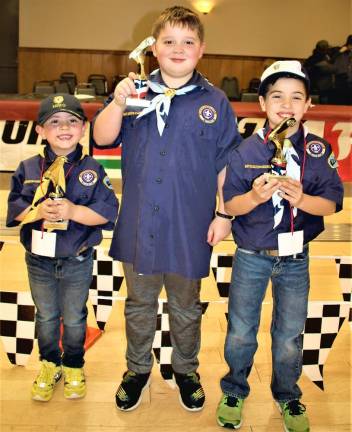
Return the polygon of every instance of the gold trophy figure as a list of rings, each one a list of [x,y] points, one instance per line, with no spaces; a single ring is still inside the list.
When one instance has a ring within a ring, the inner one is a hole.
[[[45,220],[44,223],[44,228],[48,230],[67,230],[68,226],[68,220],[66,220],[60,219],[62,220],[53,221],[49,221]],[[62,200],[64,196],[64,192],[62,188],[58,185],[55,186],[55,191],[50,193],[49,194],[49,198],[56,201],[58,200]]]
[[[142,108],[149,106],[149,102],[144,99],[148,89],[147,81],[147,77],[145,73],[145,69],[144,67],[146,52],[147,48],[155,43],[155,40],[153,36],[150,36],[142,41],[134,50],[130,53],[129,58],[135,60],[139,64],[140,68],[140,73],[138,74],[138,78],[134,80],[135,85],[136,89],[136,97],[128,97],[126,100],[126,106],[144,107]]]
[[[291,118],[287,118],[282,121],[272,130],[268,136],[268,140],[272,141],[275,144],[276,148],[274,156],[271,160],[271,173],[269,177],[279,180],[287,180],[288,178],[286,175],[286,168],[287,162],[284,156],[283,152],[285,137],[285,131],[296,124],[296,120],[292,117]]]

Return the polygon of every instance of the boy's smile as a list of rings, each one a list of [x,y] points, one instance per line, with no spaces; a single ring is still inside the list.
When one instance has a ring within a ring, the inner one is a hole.
[[[201,42],[196,31],[189,28],[176,25],[172,27],[168,22],[163,30],[161,30],[156,42],[152,48],[154,55],[158,60],[162,76],[166,84],[172,88],[177,88],[187,83],[192,76],[195,68],[204,51],[204,43]]]

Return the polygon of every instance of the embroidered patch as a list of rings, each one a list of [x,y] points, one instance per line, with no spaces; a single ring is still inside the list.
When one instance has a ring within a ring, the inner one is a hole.
[[[207,105],[204,105],[199,108],[199,118],[205,123],[211,124],[215,122],[217,119],[217,113],[215,109],[211,106]]]
[[[316,158],[321,157],[324,155],[326,149],[324,144],[322,142],[316,141],[309,141],[311,142],[307,143],[307,153],[311,156]]]
[[[110,180],[108,176],[106,175],[103,180],[103,183],[107,188],[112,190],[113,188],[113,187]]]
[[[97,173],[93,170],[85,170],[79,174],[79,182],[85,186],[90,186],[94,185],[97,181],[98,177]]]
[[[328,163],[330,167],[334,169],[338,168],[338,161],[337,161],[335,156],[333,152],[332,151],[328,159]]]

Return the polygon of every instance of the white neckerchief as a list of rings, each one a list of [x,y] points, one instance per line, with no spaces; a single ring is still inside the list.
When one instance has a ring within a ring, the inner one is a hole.
[[[299,181],[300,180],[301,170],[299,163],[296,162],[300,160],[299,159],[298,155],[292,144],[289,146],[284,146],[283,151],[283,155],[287,162],[286,171],[286,175],[289,177]],[[273,194],[272,199],[274,210],[274,222],[273,229],[275,229],[280,223],[282,219],[284,210],[283,199],[279,196],[279,192],[277,191]],[[264,128],[261,129],[256,132],[263,140],[265,139],[264,134]],[[304,125],[303,128],[304,136],[307,136],[308,131]],[[293,216],[296,217],[297,213],[297,209],[295,206],[293,209]]]
[[[143,109],[137,118],[141,118],[142,116],[146,115],[155,110],[156,111],[157,125],[160,136],[162,136],[165,126],[165,122],[169,112],[171,103],[171,99],[176,95],[184,95],[191,92],[198,86],[196,85],[190,85],[183,87],[179,89],[171,89],[162,84],[148,80],[148,87],[155,93],[159,93],[151,101],[150,106]],[[152,72],[151,76],[155,75],[159,71],[157,70]]]

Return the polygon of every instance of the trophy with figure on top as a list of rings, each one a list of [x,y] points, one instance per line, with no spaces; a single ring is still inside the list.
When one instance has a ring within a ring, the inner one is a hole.
[[[148,107],[150,102],[144,99],[148,89],[147,82],[147,78],[144,67],[146,52],[147,48],[154,44],[155,40],[153,36],[149,36],[149,37],[145,39],[130,53],[129,58],[135,60],[139,64],[140,68],[140,72],[134,82],[136,89],[136,95],[126,99],[126,106],[144,107]]]

